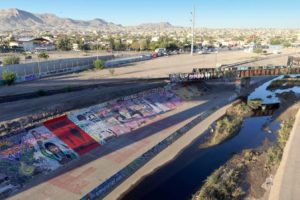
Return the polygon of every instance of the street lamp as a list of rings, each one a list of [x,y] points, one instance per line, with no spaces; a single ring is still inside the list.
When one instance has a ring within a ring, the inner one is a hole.
[[[194,49],[194,36],[195,22],[195,15],[196,9],[194,5],[193,10],[192,14],[191,12],[192,16],[192,35],[191,50],[191,54],[193,57]]]

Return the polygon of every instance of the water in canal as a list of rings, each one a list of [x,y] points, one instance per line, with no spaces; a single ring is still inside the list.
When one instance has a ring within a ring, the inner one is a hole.
[[[255,117],[249,118],[244,121],[243,127],[238,135],[217,146],[205,149],[199,147],[204,137],[200,137],[196,140],[175,159],[152,174],[147,177],[121,199],[128,200],[166,200],[170,199],[175,200],[179,200],[190,199],[195,192],[199,189],[205,179],[215,170],[224,164],[231,158],[233,154],[238,153],[245,149],[259,147],[265,139],[275,140],[275,135],[271,133],[267,133],[262,130],[262,126],[272,118],[269,116],[265,116],[263,117]],[[275,129],[279,127],[276,125],[270,127]]]
[[[137,185],[130,190],[122,199],[125,200],[182,200],[191,199],[192,195],[203,185],[203,181],[217,169],[228,161],[235,153],[239,153],[246,149],[254,149],[260,147],[266,139],[273,141],[277,139],[275,133],[279,128],[279,123],[275,122],[270,123],[268,132],[264,131],[263,126],[271,120],[271,116],[260,116],[258,117],[251,117],[244,120],[242,129],[236,136],[219,145],[208,148],[200,148],[201,143],[202,144],[206,134],[203,135],[198,138],[172,161],[160,168],[152,174],[146,177]],[[270,95],[265,89],[270,82],[259,87],[252,95],[251,98],[256,98],[258,94],[265,96]],[[274,103],[279,101],[273,99],[267,98]]]

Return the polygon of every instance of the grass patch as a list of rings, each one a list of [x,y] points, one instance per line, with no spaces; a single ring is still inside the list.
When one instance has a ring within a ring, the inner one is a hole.
[[[266,168],[270,170],[274,167],[278,167],[282,158],[283,153],[285,145],[288,140],[290,134],[295,120],[294,118],[290,118],[282,123],[281,126],[281,127],[277,134],[277,143],[274,145],[268,148],[266,152],[267,154],[267,159]]]
[[[270,147],[257,150],[245,150],[240,154],[234,156],[224,165],[218,169],[205,180],[204,184],[193,197],[192,200],[237,200],[252,196],[260,191],[261,197],[265,191],[261,186],[270,173],[279,166],[282,158],[283,150],[287,142],[294,123],[294,117],[283,122],[278,132],[278,142]],[[254,198],[260,198],[259,196]]]
[[[263,100],[261,99],[251,99],[250,101],[249,99],[247,103],[249,107],[256,110],[257,109],[262,106]]]
[[[246,193],[245,188],[242,187],[245,181],[244,177],[247,169],[247,166],[251,163],[256,161],[258,156],[255,151],[249,150],[245,150],[242,154],[242,156],[236,156],[235,159],[232,159],[223,166],[218,169],[211,175],[207,178],[204,184],[198,192],[193,196],[192,200],[228,200],[226,199],[234,200],[238,200],[244,197]]]
[[[216,122],[215,128],[212,129],[212,132],[208,137],[204,145],[202,146],[207,147],[217,145],[228,139],[232,137],[240,131],[244,118],[250,115],[252,110],[251,109],[248,105],[242,102],[241,102],[229,108],[226,112],[225,116],[224,116],[218,120]]]
[[[267,88],[267,90],[272,91],[279,89],[287,89],[292,88],[296,86],[300,86],[300,78],[298,77],[293,78],[288,76],[286,76],[282,79],[273,81]]]

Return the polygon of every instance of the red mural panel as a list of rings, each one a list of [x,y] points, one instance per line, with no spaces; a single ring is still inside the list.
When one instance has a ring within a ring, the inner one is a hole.
[[[66,115],[61,117],[50,120],[44,123],[45,126],[54,134],[61,140],[80,155],[81,155],[88,152],[97,147],[101,145],[97,142],[85,132],[68,119]]]

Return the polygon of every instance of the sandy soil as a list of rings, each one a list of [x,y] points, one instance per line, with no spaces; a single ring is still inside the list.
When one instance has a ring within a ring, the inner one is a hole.
[[[172,73],[180,73],[191,72],[193,68],[206,67],[214,67],[219,64],[230,64],[252,59],[258,56],[251,53],[247,53],[240,51],[221,52],[217,54],[195,55],[196,56],[184,55],[180,55],[167,57],[163,57],[143,62],[133,63],[123,67],[115,68],[115,72],[112,76],[108,69],[100,71],[87,71],[80,73],[75,73],[66,75],[51,77],[31,82],[23,83],[8,87],[0,87],[0,96],[17,94],[41,90],[46,90],[56,88],[64,88],[68,86],[84,85],[97,84],[105,82],[119,82],[130,79],[167,77]],[[281,55],[276,55],[276,59],[273,55],[269,55],[270,59],[262,61],[256,62],[253,64],[258,66],[267,63],[272,63],[278,65],[286,65],[288,55],[295,52],[295,50],[286,51]]]

